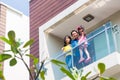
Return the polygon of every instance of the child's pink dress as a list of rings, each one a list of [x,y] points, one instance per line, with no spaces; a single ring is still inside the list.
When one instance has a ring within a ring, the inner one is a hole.
[[[78,43],[81,49],[85,48],[85,46],[86,48],[88,44],[86,36],[82,35],[79,39]]]

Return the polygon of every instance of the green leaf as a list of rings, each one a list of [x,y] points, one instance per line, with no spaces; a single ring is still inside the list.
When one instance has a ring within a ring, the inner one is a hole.
[[[27,41],[23,47],[24,48],[32,44],[33,44],[34,40],[32,39],[28,41]]]
[[[111,77],[107,80],[117,80],[115,78]]]
[[[0,62],[2,62],[12,57],[10,54],[0,54]]]
[[[107,80],[117,80],[115,78],[111,77]]]
[[[0,64],[0,68],[2,65],[3,64]]]
[[[14,52],[16,51],[14,51],[15,49],[16,46],[16,50],[20,45],[20,43],[19,42],[15,40],[15,32],[12,30],[8,32],[8,37],[12,47],[14,47],[13,53]]]
[[[92,71],[88,72],[85,76],[86,78],[91,72]]]
[[[100,80],[108,80],[102,77],[100,77]]]
[[[52,58],[51,62],[59,66],[64,65],[66,65],[64,62],[53,59]]]
[[[8,32],[8,37],[10,41],[15,41],[15,32],[12,30]]]
[[[33,61],[35,66],[36,65],[37,65],[39,61],[38,57],[37,59],[36,57]]]
[[[100,72],[100,74],[104,73],[105,69],[105,64],[103,63],[99,63],[98,66],[98,68]]]
[[[117,80],[115,78],[109,77],[110,78],[106,77],[100,77],[100,80]]]
[[[43,75],[45,75],[45,71],[42,71],[40,74],[41,79],[44,80],[45,80],[45,76]]]
[[[20,42],[15,42],[15,46],[18,48],[20,46]]]
[[[5,80],[3,73],[3,71],[0,71],[0,78],[1,80]]]
[[[1,40],[10,45],[11,45],[11,43],[8,39],[4,37],[0,37]]]
[[[10,66],[13,66],[17,64],[17,60],[14,58],[10,60]]]
[[[28,55],[31,59],[35,59],[36,57],[34,55],[30,54],[26,54],[27,57]]]
[[[3,52],[10,52],[12,50],[3,50]]]
[[[28,56],[33,59],[36,57],[31,54],[26,54],[26,56]]]
[[[39,61],[40,60],[31,54],[26,54],[26,56],[29,56],[32,60],[33,58],[34,65],[38,64]]]
[[[8,37],[11,44],[11,46],[18,48],[20,45],[20,43],[19,42],[15,40],[15,32],[11,30],[11,31],[8,32]]]
[[[83,77],[82,75],[81,80],[87,80],[87,79],[84,75]]]
[[[18,50],[17,47],[13,46],[11,46],[11,51],[16,54],[17,52],[18,54]]]
[[[70,72],[66,69],[63,67],[61,67],[60,70],[67,75],[67,76],[73,80],[75,80],[75,79],[71,73],[72,72]]]

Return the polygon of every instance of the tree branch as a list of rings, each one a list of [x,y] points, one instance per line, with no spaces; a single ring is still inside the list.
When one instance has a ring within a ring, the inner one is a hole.
[[[37,74],[35,78],[35,80],[37,80],[38,77],[42,69],[42,68],[44,65],[45,60],[44,59],[41,63],[40,69],[39,69]]]
[[[18,59],[21,59],[24,64],[26,67],[29,73],[32,80],[34,80],[33,75],[32,77],[32,73],[29,68],[27,64],[23,58],[22,54],[19,52],[19,54],[21,58]]]

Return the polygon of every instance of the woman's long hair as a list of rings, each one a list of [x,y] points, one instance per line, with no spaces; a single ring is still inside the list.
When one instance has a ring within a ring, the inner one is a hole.
[[[64,46],[66,46],[67,45],[66,40],[67,36],[70,40],[69,44],[71,44],[71,40],[72,40],[70,36],[68,35],[67,34],[64,38]]]

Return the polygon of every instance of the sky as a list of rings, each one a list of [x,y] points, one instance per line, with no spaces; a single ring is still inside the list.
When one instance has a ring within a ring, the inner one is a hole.
[[[24,15],[29,16],[29,0],[0,0],[2,2],[16,9],[21,12],[23,12],[23,14],[26,14]]]

